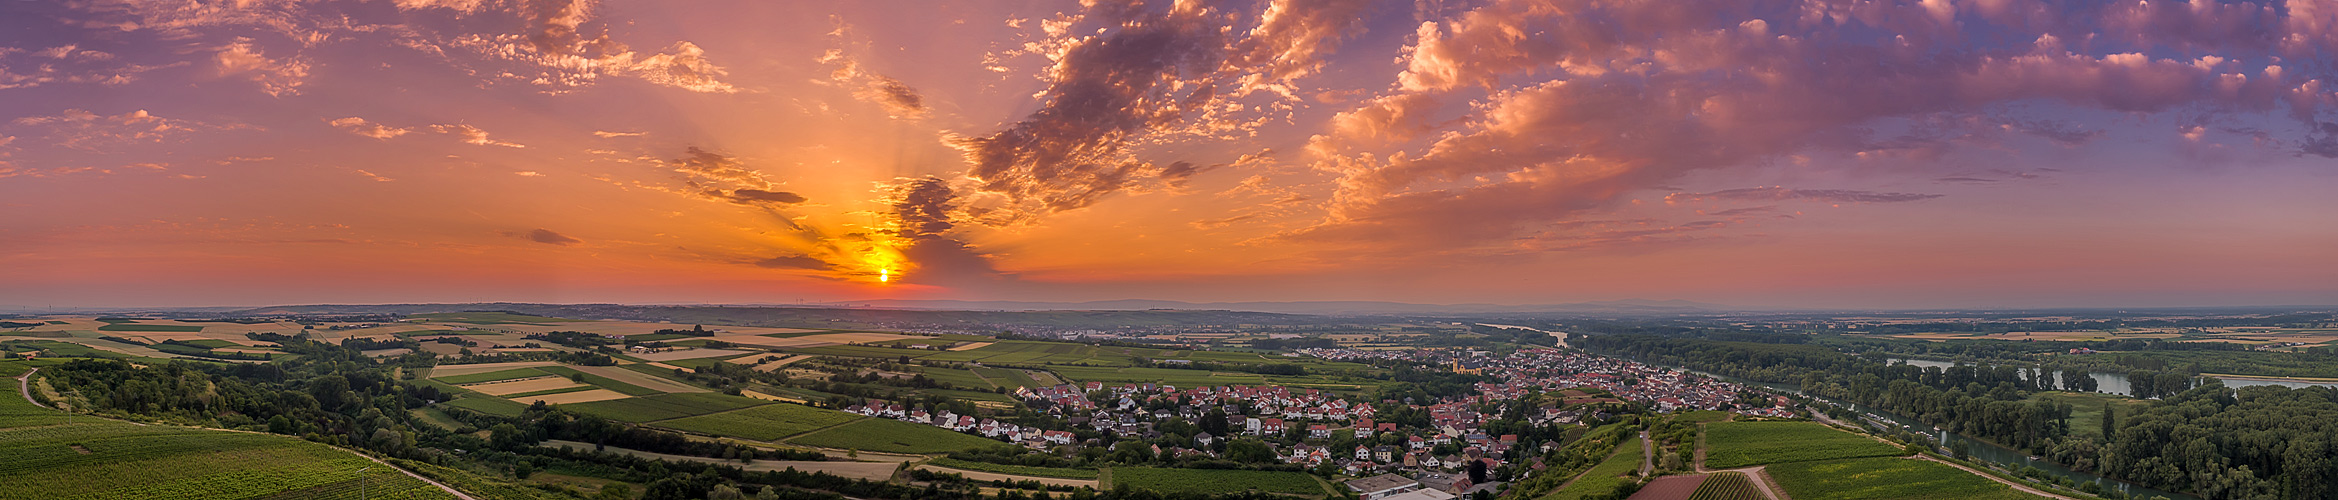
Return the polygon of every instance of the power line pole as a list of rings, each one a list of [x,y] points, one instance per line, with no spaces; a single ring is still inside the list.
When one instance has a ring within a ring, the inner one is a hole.
[[[366,487],[366,472],[372,468],[370,467],[365,467],[358,470],[357,473],[359,475],[361,490],[361,500],[369,499]]]

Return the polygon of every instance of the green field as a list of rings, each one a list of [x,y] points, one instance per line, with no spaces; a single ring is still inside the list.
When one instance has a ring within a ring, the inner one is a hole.
[[[270,498],[357,498],[355,470],[376,467],[368,482],[370,498],[449,499],[451,495],[350,453],[284,436],[130,424],[84,416],[74,417],[33,405],[14,394],[0,397],[0,478],[0,498],[109,499],[236,499],[277,495]]]
[[[1935,499],[2017,500],[2037,498],[1986,478],[1946,465],[1929,461],[1898,458],[1861,458],[1857,459],[1790,463],[1768,466],[1766,471],[1789,496],[1797,500]]]
[[[1707,468],[1724,469],[1764,464],[1866,457],[1892,456],[1904,454],[1902,449],[1864,436],[1843,431],[1812,422],[1722,422],[1706,424]]]
[[[547,376],[552,374],[535,368],[517,368],[491,372],[440,377],[436,377],[432,379],[449,384],[469,384]]]
[[[498,416],[519,416],[529,405],[504,399],[479,395],[472,396],[460,398],[441,404],[443,406],[465,409]]]
[[[689,417],[767,404],[770,402],[755,399],[711,393],[675,393],[620,399],[559,405],[560,409],[621,421],[638,423]]]
[[[930,426],[880,418],[862,420],[789,439],[788,443],[834,448],[882,452],[923,454],[956,451],[1008,445],[1004,442]]]
[[[915,358],[933,355],[943,351],[902,349],[872,346],[854,345],[834,345],[830,346],[791,348],[783,349],[784,351],[805,354],[851,357],[882,358],[897,358],[905,356]]]
[[[961,388],[984,389],[989,389],[999,386],[977,375],[972,369],[957,369],[933,367],[918,367],[918,371],[929,378]]]
[[[2150,401],[2108,394],[2065,392],[2039,392],[2031,396],[2031,400],[2045,400],[2060,404],[2072,404],[2072,414],[2070,420],[2070,434],[2077,436],[2101,436],[2099,421],[2105,408],[2113,409],[2118,422],[2124,423],[2132,415],[2150,405]]]
[[[1735,472],[1722,472],[1709,475],[1693,492],[1687,500],[1764,500],[1766,497],[1755,483],[1743,473]]]
[[[768,404],[737,410],[656,422],[657,426],[717,436],[730,436],[762,441],[771,441],[852,421],[863,416],[793,404]]]
[[[927,463],[931,465],[957,469],[1029,476],[1074,479],[1098,479],[1098,471],[1093,469],[1077,469],[998,464],[960,460],[945,457],[933,459]]]
[[[1588,497],[1608,494],[1626,483],[1625,475],[1636,472],[1643,463],[1644,443],[1637,438],[1629,438],[1617,446],[1615,454],[1585,472],[1579,477],[1562,488],[1541,498],[1545,500],[1576,500]]]
[[[979,362],[997,364],[1027,364],[1074,363],[1085,362],[1091,364],[1126,365],[1134,358],[1125,353],[1126,348],[1102,348],[1084,344],[1019,341],[1001,341],[973,350],[943,352],[922,358],[939,361]]]
[[[1675,418],[1681,422],[1704,423],[1718,422],[1726,420],[1732,415],[1730,412],[1706,410],[1698,410],[1679,413]]]
[[[643,396],[659,394],[664,392],[625,383],[598,375],[585,373],[568,366],[550,366],[536,369],[550,373],[574,379],[580,375],[584,383],[631,396]]]
[[[1165,494],[1184,493],[1217,494],[1235,493],[1254,490],[1267,493],[1321,496],[1327,494],[1322,484],[1309,474],[1297,472],[1263,471],[1226,469],[1176,469],[1129,467],[1111,468],[1111,481],[1115,488],[1124,485],[1133,488],[1154,490]]]

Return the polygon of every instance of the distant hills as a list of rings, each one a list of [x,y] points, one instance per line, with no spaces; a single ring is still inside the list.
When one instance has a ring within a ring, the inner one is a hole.
[[[1314,315],[1450,315],[1549,313],[1657,313],[1710,312],[1730,310],[1728,306],[1679,300],[1625,300],[1536,305],[1507,305],[1476,303],[1458,304],[1423,304],[1377,301],[1210,302],[1204,303],[1138,299],[1074,302],[924,300],[880,299],[819,304],[824,306],[896,308],[901,309],[981,311],[1149,310],[1159,309],[1240,311]]]

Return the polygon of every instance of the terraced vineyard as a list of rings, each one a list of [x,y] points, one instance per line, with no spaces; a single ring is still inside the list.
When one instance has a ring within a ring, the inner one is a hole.
[[[1708,448],[1706,466],[1713,469],[1725,469],[1756,465],[1805,461],[1901,455],[1905,450],[1866,437],[1810,422],[1720,422],[1706,425],[1706,441]]]

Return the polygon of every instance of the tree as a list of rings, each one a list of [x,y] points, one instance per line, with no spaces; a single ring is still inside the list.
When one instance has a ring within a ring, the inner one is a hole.
[[[1484,460],[1471,460],[1469,464],[1467,473],[1470,480],[1473,484],[1481,484],[1487,481],[1487,469]]]

